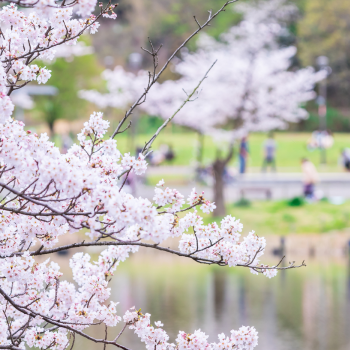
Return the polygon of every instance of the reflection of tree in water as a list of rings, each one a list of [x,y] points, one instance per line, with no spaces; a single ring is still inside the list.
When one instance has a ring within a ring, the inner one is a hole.
[[[226,306],[225,299],[225,282],[227,275],[224,271],[215,271],[214,276],[214,304],[215,316],[216,320],[220,320],[221,316],[224,314],[225,310],[225,304]]]
[[[239,313],[239,320],[240,320],[242,324],[247,324],[247,320],[246,301],[246,294],[245,279],[241,276],[240,275],[239,282],[239,309],[238,307]]]
[[[264,291],[264,295],[263,312],[262,312],[266,325],[264,332],[265,334],[265,338],[264,342],[269,345],[271,349],[277,349],[276,339],[277,333],[279,330],[277,319],[276,294],[272,286],[268,286],[270,287]],[[280,279],[283,279],[283,276],[279,276]]]
[[[179,329],[191,331],[200,328],[210,335],[210,341],[216,341],[216,335],[219,330],[229,334],[229,330],[242,325],[253,324],[259,332],[259,350],[350,350],[350,258],[342,264],[329,264],[315,261],[302,271],[294,271],[283,276],[277,276],[278,280],[266,280],[252,275],[247,271],[240,273],[227,269],[213,269],[209,271],[189,265],[176,266],[159,264],[148,264],[142,261],[143,269],[140,274],[140,262],[126,261],[112,280],[115,285],[113,298],[121,302],[123,306],[134,306],[152,314],[152,321],[162,320],[173,341]],[[135,350],[145,349],[133,332],[129,330],[123,338],[123,344],[129,344],[128,348]],[[80,347],[84,349],[84,344],[80,342]],[[90,346],[85,350],[93,350]],[[119,310],[121,314],[126,310]]]

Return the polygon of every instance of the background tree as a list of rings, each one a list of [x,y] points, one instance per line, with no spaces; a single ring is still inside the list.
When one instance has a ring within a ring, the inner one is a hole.
[[[323,55],[329,57],[329,64],[332,69],[332,73],[329,78],[329,97],[332,104],[336,106],[350,108],[349,98],[350,92],[350,43],[348,39],[348,34],[350,30],[350,8],[347,3],[341,0],[334,0],[330,1],[322,0],[307,0],[303,7],[303,15],[297,26],[299,52],[299,56],[303,64],[316,65],[316,58]]]
[[[148,37],[151,37],[153,42],[156,46],[163,45],[162,49],[159,53],[159,58],[162,63],[198,26],[193,19],[194,14],[200,22],[207,20],[207,12],[202,9],[215,9],[217,6],[217,0],[191,0],[184,2],[176,2],[169,0],[156,0],[152,1],[138,0],[121,0],[118,9],[118,22],[102,21],[101,24],[104,28],[103,32],[107,31],[111,33],[110,35],[104,35],[100,31],[93,39],[93,43],[100,61],[103,62],[106,56],[113,56],[115,65],[127,65],[130,54],[140,51],[140,47],[148,45]],[[215,18],[211,27],[206,30],[216,36],[225,31],[238,21],[240,15],[234,13],[234,8],[228,9],[230,15]],[[146,54],[144,54],[142,67],[146,69],[152,66],[152,59]],[[194,49],[196,38],[195,37],[187,46]],[[171,71],[167,71],[162,79],[166,77],[172,77]]]
[[[203,35],[198,42],[199,46],[198,52],[185,54],[175,69],[182,77],[175,81],[168,81],[158,86],[150,95],[146,105],[151,113],[160,115],[165,119],[168,115],[168,106],[178,103],[180,95],[175,96],[174,90],[180,92],[182,87],[186,91],[189,82],[193,77],[194,72],[199,71],[211,62],[218,60],[207,82],[213,89],[204,88],[197,100],[193,102],[175,118],[174,122],[187,126],[202,133],[210,134],[221,140],[226,139],[229,145],[226,156],[218,151],[217,158],[212,165],[215,180],[214,191],[214,198],[216,205],[215,215],[220,216],[225,215],[224,189],[223,176],[225,168],[233,156],[233,142],[252,132],[286,128],[290,122],[295,122],[307,118],[308,114],[302,105],[315,96],[313,89],[316,82],[325,77],[323,73],[314,73],[312,68],[290,70],[297,50],[293,47],[280,47],[278,38],[285,35],[289,19],[295,15],[296,8],[279,0],[254,2],[250,4],[237,4],[236,11],[241,11],[243,20],[220,38],[219,42],[210,37]],[[172,92],[173,99],[167,97]]]
[[[329,107],[327,115],[327,123],[330,130],[341,132],[350,131],[350,123],[347,93],[348,87],[346,56],[347,48],[348,9],[345,3],[339,0],[321,1],[292,0],[288,2],[297,6],[300,11],[286,26],[287,30],[279,39],[279,43],[283,45],[296,45],[300,49],[294,58],[292,66],[298,68],[309,65],[316,66],[315,58],[324,54],[331,57],[330,64],[334,74],[330,75],[329,95]],[[94,37],[94,43],[100,62],[103,63],[106,55],[113,56],[115,65],[121,65],[129,70],[129,54],[139,51],[140,46],[146,46],[150,32],[154,43],[162,43],[163,47],[160,53],[161,63],[167,56],[196,25],[192,20],[193,13],[200,19],[204,19],[202,8],[214,8],[216,4],[215,0],[192,0],[185,3],[175,3],[170,0],[154,0],[151,5],[146,1],[134,0],[120,2],[121,11],[118,22],[103,21],[102,26],[106,26],[106,30],[114,34],[107,36],[102,35]],[[240,21],[241,15],[234,7],[229,10],[230,15],[217,18],[214,25],[206,32],[217,39],[221,34]],[[294,131],[313,131],[318,128],[317,104],[309,103],[306,107],[311,117],[291,126]],[[142,64],[142,68],[149,69],[152,65],[152,60],[144,52]],[[169,69],[162,79],[175,79],[177,78]],[[196,40],[193,40],[188,47],[193,52],[196,48]],[[254,0],[246,0],[250,3],[254,3]],[[146,18],[152,19],[147,22]]]
[[[49,98],[43,96],[39,96],[35,98],[36,107],[29,114],[32,118],[44,121],[48,124],[51,134],[54,134],[54,122],[59,119],[74,120],[78,118],[82,115],[88,113],[88,103],[81,99],[77,98],[77,94],[80,89],[101,87],[100,81],[99,77],[103,69],[99,64],[95,55],[91,52],[86,55],[84,51],[80,53],[66,51],[57,54],[67,56],[56,58],[53,63],[45,63],[46,67],[52,71],[50,80],[50,84],[58,89],[58,94]],[[86,35],[81,42],[85,44],[85,47],[89,47],[90,39]]]
[[[229,146],[225,155],[220,144],[213,166],[215,180],[214,195],[216,205],[215,216],[225,216],[223,171],[233,156],[233,143],[250,132],[287,128],[289,122],[295,122],[307,118],[308,114],[301,105],[315,96],[313,89],[316,82],[324,77],[324,73],[314,73],[312,68],[290,70],[296,51],[295,47],[279,47],[279,37],[285,35],[286,25],[296,11],[295,7],[280,0],[253,2],[253,4],[236,4],[236,11],[241,11],[243,19],[240,23],[221,36],[219,41],[207,35],[202,35],[197,42],[199,49],[193,53],[183,53],[182,59],[173,70],[182,78],[175,80],[169,80],[155,86],[142,106],[149,114],[158,115],[166,119],[170,117],[171,111],[175,110],[190,89],[194,78],[199,72],[203,73],[213,62],[217,61],[211,72],[207,82],[198,97],[176,115],[172,122],[191,128],[202,134],[209,134],[221,141],[225,140]],[[136,76],[118,67],[114,72],[108,71],[104,74],[110,93],[102,94],[95,91],[81,92],[82,96],[102,107],[107,105],[116,107],[117,103],[126,103],[127,91],[122,87],[132,85],[135,91],[142,91],[142,80],[147,81],[147,72],[141,72]]]

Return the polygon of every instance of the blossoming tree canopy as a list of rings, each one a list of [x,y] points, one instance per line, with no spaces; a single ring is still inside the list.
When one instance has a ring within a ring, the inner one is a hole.
[[[243,327],[227,336],[221,333],[217,343],[210,343],[207,335],[199,330],[189,333],[181,331],[171,344],[161,322],[152,323],[149,314],[131,309],[122,316],[117,311],[117,302],[110,300],[111,292],[109,283],[118,265],[138,250],[140,246],[173,254],[204,264],[249,268],[252,273],[260,273],[270,278],[276,275],[278,270],[298,267],[292,264],[286,267],[264,265],[260,261],[266,245],[266,240],[253,232],[241,237],[243,226],[238,219],[228,215],[220,223],[204,224],[200,212],[210,213],[216,206],[194,189],[187,198],[176,190],[166,187],[162,181],[156,186],[153,201],[134,197],[123,190],[126,179],[131,172],[141,176],[147,169],[146,155],[150,145],[161,129],[156,132],[143,151],[136,157],[119,152],[114,137],[120,133],[121,123],[110,139],[106,138],[109,122],[103,119],[102,113],[93,113],[78,136],[79,144],[75,144],[63,155],[45,134],[40,135],[24,130],[24,124],[11,118],[13,107],[9,95],[32,80],[43,84],[49,79],[50,71],[30,63],[37,58],[55,57],[55,46],[75,43],[84,30],[96,31],[98,24],[95,20],[100,16],[116,17],[110,4],[101,9],[97,17],[90,14],[96,3],[92,1],[75,1],[69,5],[40,1],[36,2],[20,1],[20,5],[33,8],[28,16],[18,10],[14,4],[4,7],[0,12],[2,27],[1,76],[0,165],[1,218],[0,223],[0,348],[16,350],[32,347],[59,350],[74,346],[74,339],[78,335],[97,343],[109,344],[122,349],[127,349],[119,340],[120,335],[129,327],[149,349],[253,349],[257,344],[258,335],[254,327]],[[49,259],[36,261],[37,257],[50,255],[63,250],[76,250],[70,262],[74,283],[68,282],[57,264]],[[85,329],[102,323],[105,328],[105,337],[95,338],[85,333]],[[105,248],[94,263],[85,251],[94,246]],[[179,240],[178,250],[167,249],[163,242],[174,237]],[[123,326],[119,335],[111,339],[107,330],[121,322]],[[190,38],[209,23],[232,1],[228,1],[199,28]],[[145,91],[150,90],[168,63],[159,72],[151,76]],[[72,4],[76,5],[82,19],[72,19]],[[63,244],[64,235],[73,234],[76,243]],[[86,237],[83,241],[77,233],[84,230]],[[144,96],[142,92],[133,109]],[[197,90],[206,75],[192,92]],[[132,109],[126,113],[126,120]]]
[[[241,137],[252,131],[265,131],[285,128],[289,122],[296,122],[309,116],[302,105],[315,97],[314,85],[325,77],[324,72],[314,72],[313,68],[291,69],[292,59],[297,51],[295,47],[279,47],[278,38],[285,33],[286,29],[283,24],[295,11],[294,6],[286,5],[284,0],[273,0],[238,4],[234,8],[242,13],[243,20],[236,26],[231,28],[228,32],[221,35],[220,42],[203,33],[200,38],[197,52],[183,54],[182,60],[176,65],[175,71],[182,77],[175,81],[167,81],[155,87],[148,100],[146,106],[148,112],[166,118],[170,115],[169,106],[177,105],[183,96],[183,90],[187,90],[196,71],[203,71],[209,62],[218,61],[198,99],[180,112],[173,121],[201,132],[211,134],[220,133],[221,139],[224,133],[230,141]]]

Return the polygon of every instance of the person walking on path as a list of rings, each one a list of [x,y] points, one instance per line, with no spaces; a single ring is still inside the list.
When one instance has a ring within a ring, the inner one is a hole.
[[[244,174],[246,171],[246,166],[247,158],[249,153],[248,146],[247,137],[243,137],[241,140],[239,151],[239,161],[240,165],[239,168],[240,174]]]
[[[350,149],[348,148],[343,148],[341,152],[341,162],[346,172],[350,172]]]
[[[304,190],[304,194],[305,198],[312,200],[315,199],[315,185],[318,181],[319,179],[317,170],[313,163],[306,158],[301,159],[301,164],[303,176]]]
[[[268,165],[270,165],[272,171],[276,172],[276,163],[275,158],[277,146],[276,142],[273,137],[273,136],[272,132],[268,137],[264,144],[264,158],[262,168],[262,172],[266,171]]]

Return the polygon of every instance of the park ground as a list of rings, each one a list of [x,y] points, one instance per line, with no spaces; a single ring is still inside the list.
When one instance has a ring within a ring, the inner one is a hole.
[[[325,200],[313,203],[303,203],[299,206],[290,206],[288,200],[268,201],[252,201],[246,206],[242,206],[231,203],[227,203],[227,213],[240,219],[243,224],[245,233],[254,230],[261,236],[272,234],[282,235],[299,234],[321,234],[333,231],[340,231],[350,227],[350,200],[339,205],[333,204],[325,198]],[[278,172],[289,173],[300,172],[300,160],[304,157],[309,158],[317,167],[319,172],[330,173],[344,172],[339,162],[341,148],[350,147],[350,135],[343,133],[334,133],[334,145],[327,152],[327,164],[320,164],[320,150],[311,151],[307,149],[307,142],[311,137],[311,133],[276,132],[274,136],[278,147],[276,160]],[[161,144],[166,144],[172,146],[176,155],[175,159],[165,167],[161,166],[153,170],[147,177],[147,184],[154,186],[160,179],[164,179],[167,186],[180,186],[190,182],[193,177],[193,172],[198,144],[198,135],[192,132],[184,133],[174,133],[169,130],[164,130],[155,141],[153,149],[158,149]],[[247,172],[256,173],[260,172],[263,156],[263,145],[267,134],[259,133],[249,135],[249,144],[250,154]],[[204,164],[209,165],[215,156],[217,148],[211,137],[207,136],[204,141]],[[121,152],[127,149],[130,141],[129,137],[123,136],[118,138],[118,146]],[[134,143],[140,146],[152,136],[151,134],[138,134]],[[188,167],[188,171],[171,174],[171,166],[178,169]],[[237,169],[237,156],[230,164],[231,169]],[[214,220],[209,214],[206,218],[206,224]],[[220,222],[222,218],[214,218],[215,222]]]
[[[227,204],[227,213],[240,219],[243,224],[245,233],[254,230],[261,236],[275,234],[281,236],[293,234],[321,234],[333,231],[341,231],[350,227],[350,199],[339,205],[333,204],[325,198],[325,200],[313,203],[303,203],[299,206],[290,206],[288,200],[274,200],[270,201],[258,200],[251,201],[248,205],[241,206],[231,202]],[[277,143],[277,151],[276,160],[278,173],[301,173],[300,160],[304,157],[309,158],[316,166],[319,172],[326,173],[345,173],[339,162],[341,148],[350,147],[350,135],[345,133],[334,133],[334,146],[327,150],[327,164],[320,164],[320,150],[309,151],[306,144],[311,137],[311,133],[275,132],[274,137]],[[196,161],[196,154],[198,147],[198,135],[193,132],[175,132],[171,127],[163,130],[153,144],[153,149],[157,150],[161,144],[167,144],[173,148],[176,156],[172,162],[164,162],[165,166],[153,167],[145,179],[147,185],[154,187],[160,179],[164,179],[168,187],[187,186],[192,183],[194,176],[194,168]],[[263,157],[263,144],[266,139],[266,133],[254,133],[249,136],[249,146],[250,154],[248,164],[248,173],[260,173]],[[126,133],[117,136],[118,149],[123,153],[130,149],[130,145],[137,147],[143,146],[145,142],[151,138],[153,134],[137,134],[134,140]],[[206,136],[204,142],[203,163],[208,166],[214,158],[218,148],[210,136]],[[219,223],[222,218],[213,218],[207,214],[205,218],[206,223],[214,221]],[[237,169],[237,157],[234,158],[230,165],[230,169]],[[60,146],[60,140],[56,138],[56,144]]]
[[[290,200],[284,200],[282,201],[253,201],[246,205],[240,205],[240,203],[231,203],[227,205],[227,213],[235,217],[240,219],[244,226],[244,234],[254,230],[260,236],[275,234],[281,236],[286,236],[292,234],[322,234],[333,231],[340,231],[345,230],[350,227],[350,200],[339,205],[333,204],[326,200],[313,203],[304,202],[301,206],[290,206]],[[209,223],[213,221],[220,222],[222,218],[213,218],[208,215],[205,218],[205,223]]]
[[[307,156],[318,168],[319,172],[337,172],[342,171],[339,160],[341,149],[345,147],[350,147],[350,138],[349,134],[343,133],[334,133],[334,145],[326,151],[327,165],[320,165],[320,152],[318,149],[311,151],[307,149],[307,143],[311,137],[311,133],[275,132],[274,137],[277,143],[277,152],[276,159],[277,167],[279,172],[300,172],[300,159]],[[158,149],[161,144],[165,144],[169,145],[174,149],[176,156],[174,160],[169,164],[176,166],[189,166],[195,163],[198,146],[198,135],[192,132],[176,133],[172,132],[171,129],[165,129],[157,138],[154,143],[153,149]],[[248,172],[259,172],[261,168],[263,156],[263,144],[266,138],[266,134],[262,133],[254,133],[249,136],[249,149]],[[204,141],[203,164],[209,164],[215,157],[217,150],[215,142],[210,136],[206,136]],[[129,149],[131,140],[127,135],[121,135],[117,137],[118,143],[118,147],[122,153]],[[137,146],[143,146],[145,142],[151,138],[152,134],[138,134],[133,143]],[[234,157],[231,166],[237,165],[237,157]],[[223,154],[228,147],[222,149]]]

